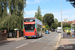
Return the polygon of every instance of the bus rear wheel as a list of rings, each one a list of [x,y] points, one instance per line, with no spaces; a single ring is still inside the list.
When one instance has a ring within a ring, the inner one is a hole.
[[[41,34],[41,37],[43,37],[43,34]]]

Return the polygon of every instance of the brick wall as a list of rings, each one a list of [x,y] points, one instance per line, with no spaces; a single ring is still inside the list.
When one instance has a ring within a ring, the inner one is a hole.
[[[0,42],[2,40],[6,40],[7,38],[7,34],[6,30],[2,31],[1,30],[0,37]]]

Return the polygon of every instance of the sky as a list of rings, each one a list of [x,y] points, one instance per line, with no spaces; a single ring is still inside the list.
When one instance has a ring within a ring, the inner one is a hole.
[[[35,11],[36,13],[39,5],[41,9],[40,8],[41,12],[42,16],[43,16],[47,13],[52,13],[54,16],[54,18],[57,18],[60,23],[61,19],[61,0],[27,0],[26,3],[26,7],[24,9],[24,17],[34,17],[35,15]],[[63,22],[65,18],[66,19],[69,21],[71,21],[75,20],[75,8],[70,4],[71,3],[65,0],[62,0],[62,18]]]

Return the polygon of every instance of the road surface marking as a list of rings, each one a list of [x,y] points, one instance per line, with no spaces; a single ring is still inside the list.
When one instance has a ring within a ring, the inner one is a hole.
[[[59,46],[59,42],[61,38],[61,33],[59,33],[59,38],[57,43],[55,47],[55,50],[57,50],[57,49]]]
[[[29,43],[26,43],[22,45],[15,48],[17,49],[24,46],[28,44]]]

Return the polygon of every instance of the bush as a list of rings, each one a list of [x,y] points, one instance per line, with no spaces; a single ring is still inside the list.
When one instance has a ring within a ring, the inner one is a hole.
[[[49,26],[47,24],[45,27],[45,30],[49,29]]]
[[[69,29],[70,30],[72,28],[68,27],[64,27],[63,30]]]

